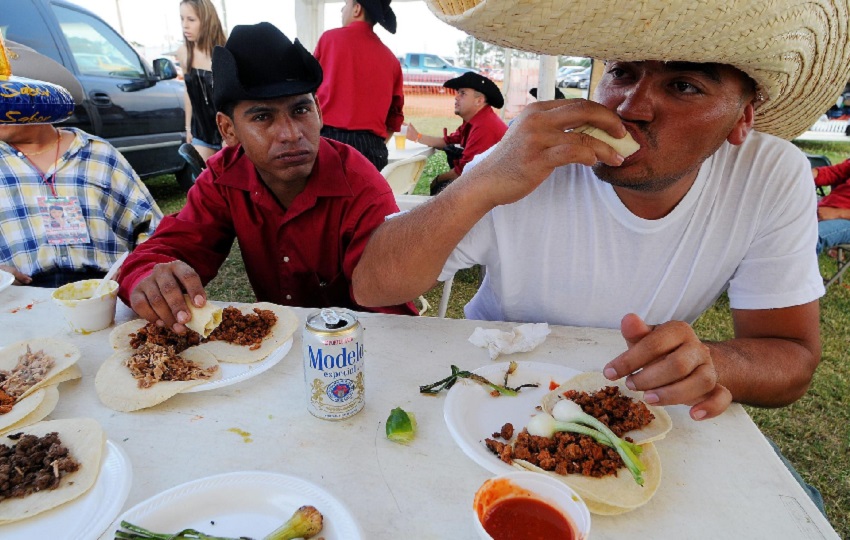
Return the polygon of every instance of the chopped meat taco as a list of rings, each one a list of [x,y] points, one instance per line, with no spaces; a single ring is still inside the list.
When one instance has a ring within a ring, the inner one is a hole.
[[[235,313],[236,308],[224,308],[222,322],[203,344],[198,347],[211,353],[222,362],[239,363],[252,363],[263,359],[291,338],[299,324],[298,318],[290,308],[266,302],[261,302],[239,307],[239,313]]]
[[[574,377],[565,382],[561,386],[544,396],[542,400],[543,409],[551,414],[555,405],[559,400],[564,399],[564,392],[571,390],[590,393],[609,387],[617,387],[622,395],[641,402],[654,417],[649,424],[639,429],[627,431],[618,435],[631,438],[638,445],[663,439],[672,427],[672,420],[664,408],[646,404],[642,402],[643,392],[630,390],[625,384],[623,379],[616,381],[610,381],[598,372],[585,372]]]
[[[4,445],[7,450],[0,449],[0,467],[11,467],[16,473],[0,489],[0,524],[26,519],[75,499],[89,490],[98,478],[105,439],[103,430],[95,420],[86,418],[76,418],[41,422],[0,437],[0,445]],[[20,443],[31,448],[38,445],[50,448],[47,452],[50,461],[45,464],[44,460],[26,461],[31,452],[10,452],[8,449],[16,449]],[[67,452],[62,452],[61,447],[67,448]]]
[[[80,376],[79,369],[74,366],[80,356],[80,350],[72,344],[51,338],[40,338],[36,340],[21,341],[0,349],[0,389],[17,400],[24,398],[39,389],[66,380]]]
[[[211,354],[196,347],[185,350],[178,354],[172,348],[155,345],[146,345],[135,351],[119,350],[102,364],[95,378],[95,386],[99,397],[104,404],[117,411],[128,412],[154,406],[185,390],[212,380],[222,378],[216,359]]]

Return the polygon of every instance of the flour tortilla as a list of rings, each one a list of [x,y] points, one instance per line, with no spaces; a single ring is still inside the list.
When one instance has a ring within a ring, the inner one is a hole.
[[[273,311],[277,317],[277,321],[268,334],[263,340],[259,348],[252,350],[247,346],[237,345],[222,341],[209,341],[196,347],[209,352],[222,362],[245,364],[259,361],[263,359],[290,339],[299,325],[299,321],[296,315],[290,308],[266,302],[261,302],[238,307],[243,314],[254,314],[253,309],[256,308]]]
[[[118,351],[106,360],[99,369],[95,379],[95,387],[101,401],[111,409],[123,412],[129,412],[154,406],[185,390],[195,386],[216,380],[221,379],[221,369],[214,372],[210,378],[187,381],[160,381],[147,388],[139,388],[137,379],[133,378],[128,367],[123,363],[134,353],[130,351]],[[208,368],[219,364],[211,354],[193,347],[182,352],[180,356],[197,364],[202,368]]]
[[[591,477],[578,474],[560,475],[556,473],[544,470],[526,461],[515,459],[514,463],[525,469],[543,473],[562,481],[573,489],[586,501],[591,512],[608,515],[630,511],[647,503],[657,490],[661,479],[661,465],[659,457],[653,443],[642,445],[643,451],[639,457],[647,469],[643,472],[644,486],[638,485],[626,467],[618,470],[617,476],[609,475],[599,478]]]
[[[51,338],[39,338],[14,343],[0,350],[0,370],[11,371],[17,364],[18,358],[26,353],[28,344],[32,353],[43,350],[45,354],[52,357],[55,365],[50,369],[42,380],[31,387],[18,398],[21,399],[46,386],[53,384],[52,379],[68,380],[63,378],[76,372],[72,370],[62,375],[67,370],[73,366],[81,356],[79,349],[74,344]]]
[[[59,393],[57,385],[51,385],[40,389],[23,399],[28,400],[35,397],[38,401],[37,406],[33,408],[29,406],[17,412],[20,402],[17,403],[11,412],[6,415],[0,416],[0,419],[7,421],[12,418],[4,418],[14,413],[19,419],[15,422],[4,427],[0,426],[0,434],[6,433],[23,428],[36,423],[42,420],[54,410],[59,400]]]
[[[105,439],[104,432],[96,420],[85,418],[76,418],[41,422],[13,432],[41,436],[54,431],[58,433],[61,441],[69,450],[72,457],[81,464],[79,470],[64,476],[55,490],[47,490],[33,493],[23,498],[11,498],[0,501],[0,525],[11,522],[28,518],[77,498],[90,489],[98,477]],[[17,444],[6,436],[1,436],[0,443],[9,446]]]
[[[625,158],[636,152],[640,149],[640,145],[634,140],[630,133],[627,132],[625,137],[619,139],[615,138],[602,129],[586,124],[572,130],[573,132],[586,134],[609,145],[617,151],[617,153]]]
[[[221,322],[222,318],[222,308],[209,301],[207,301],[203,307],[195,307],[191,301],[188,295],[183,295],[191,316],[190,321],[184,325],[199,334],[206,339]]]
[[[563,398],[563,393],[568,390],[574,390],[591,393],[608,386],[617,386],[622,394],[637,400],[642,400],[643,392],[630,390],[625,384],[623,379],[616,381],[610,381],[599,372],[585,372],[574,377],[565,382],[560,387],[542,397],[542,405],[544,410],[551,414],[554,407],[559,400]],[[650,423],[639,430],[633,430],[625,433],[622,437],[629,437],[637,444],[642,445],[646,443],[663,439],[672,427],[672,420],[664,408],[646,404],[648,408],[655,417]]]

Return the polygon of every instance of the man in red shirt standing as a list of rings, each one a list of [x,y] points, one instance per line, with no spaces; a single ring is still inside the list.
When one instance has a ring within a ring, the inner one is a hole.
[[[407,138],[440,149],[446,149],[449,160],[450,170],[435,177],[431,185],[431,195],[435,195],[441,191],[452,181],[460,176],[465,166],[476,156],[499,142],[507,130],[507,125],[493,112],[493,107],[500,108],[504,105],[504,99],[499,89],[493,81],[477,73],[467,72],[460,76],[445,82],[443,86],[457,90],[455,101],[455,113],[463,119],[463,124],[453,133],[447,136],[445,127],[443,137],[429,136],[419,133],[412,124],[408,125]],[[448,145],[459,145],[463,150],[458,160],[452,153]]]
[[[812,173],[814,177],[816,186],[821,187],[831,186],[831,192],[818,202],[818,236],[817,253],[819,254],[825,249],[842,244],[850,244],[850,183],[850,159],[835,165],[813,168]]]
[[[314,54],[324,70],[324,81],[316,93],[324,118],[323,136],[351,145],[360,152],[380,170],[388,164],[388,154],[386,144],[391,134],[400,130],[403,120],[403,76],[399,60],[381,41],[374,31],[374,25],[379,24],[391,33],[396,33],[396,18],[388,0],[346,0],[342,10],[342,28],[325,31],[318,41]]]
[[[312,94],[322,81],[322,67],[297,40],[293,43],[269,22],[235,27],[225,46],[214,48],[212,65],[215,82],[213,97],[218,127],[227,146],[208,161],[208,166],[188,193],[186,206],[179,212],[163,219],[155,234],[131,253],[121,270],[119,296],[149,322],[160,322],[182,334],[189,317],[184,291],[198,308],[207,302],[203,286],[213,278],[230,251],[234,238],[238,239],[245,268],[257,300],[309,308],[337,306],[361,310],[351,295],[351,275],[373,230],[398,209],[392,191],[384,179],[362,155],[346,145],[321,138],[322,113]],[[411,303],[374,309],[384,313],[416,314]]]

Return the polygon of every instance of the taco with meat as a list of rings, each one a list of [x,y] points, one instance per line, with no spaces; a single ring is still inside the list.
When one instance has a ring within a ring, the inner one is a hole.
[[[41,388],[74,378],[80,378],[80,370],[74,365],[80,357],[80,351],[76,346],[60,340],[49,338],[21,341],[0,349],[0,390],[17,400],[24,398]]]
[[[41,422],[0,437],[0,444],[12,450],[22,443],[31,448],[36,445],[46,448],[51,461],[29,459],[31,452],[0,452],[0,468],[7,467],[13,471],[8,482],[0,486],[0,525],[28,518],[76,499],[88,491],[94,484],[99,474],[105,439],[104,432],[96,420],[85,418],[76,418]],[[67,448],[67,452],[62,452],[61,447]]]

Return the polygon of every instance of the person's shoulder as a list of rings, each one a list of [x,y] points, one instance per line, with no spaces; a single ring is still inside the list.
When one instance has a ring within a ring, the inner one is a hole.
[[[320,151],[328,152],[337,155],[341,169],[340,173],[344,175],[346,181],[351,188],[354,195],[370,194],[383,195],[392,192],[386,180],[373,164],[358,151],[352,147],[334,140],[322,137],[322,139],[327,145],[324,149],[320,147]]]
[[[751,131],[743,143],[739,145],[724,143],[716,153],[716,156],[732,164],[736,164],[757,174],[761,171],[782,171],[787,174],[789,170],[800,169],[806,171],[811,171],[804,153],[795,145],[791,142],[769,134],[756,131]]]

